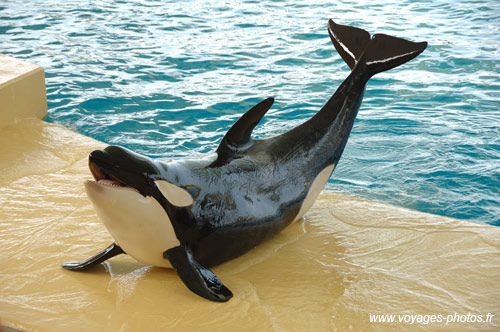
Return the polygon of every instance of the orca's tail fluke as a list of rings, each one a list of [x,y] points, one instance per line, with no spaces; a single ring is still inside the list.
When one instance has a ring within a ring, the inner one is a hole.
[[[360,28],[337,24],[332,20],[330,19],[328,23],[328,31],[332,42],[338,52],[351,69],[352,70],[356,65],[365,51],[371,39],[370,33]]]
[[[355,67],[360,67],[368,76],[368,78],[380,72],[385,71],[403,64],[418,56],[427,47],[427,42],[416,43],[403,39],[383,34],[376,34],[372,36],[366,31],[362,29],[354,27],[337,24],[332,20],[329,20],[329,30],[330,37],[336,49],[344,60],[353,71]]]

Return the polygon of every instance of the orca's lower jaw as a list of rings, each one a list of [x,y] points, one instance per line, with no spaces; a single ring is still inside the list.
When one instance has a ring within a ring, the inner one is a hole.
[[[84,182],[85,190],[97,213],[116,243],[130,256],[143,263],[163,267],[172,268],[169,260],[163,258],[164,251],[180,245],[168,215],[155,198],[143,195],[137,190],[131,187],[116,187],[104,184],[103,180],[95,181],[90,180]]]

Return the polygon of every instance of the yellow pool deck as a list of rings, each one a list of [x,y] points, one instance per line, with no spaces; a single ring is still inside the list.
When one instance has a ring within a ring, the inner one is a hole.
[[[186,289],[174,271],[145,265],[123,255],[114,258],[96,269],[83,273],[66,271],[59,266],[62,262],[86,258],[114,241],[99,220],[84,192],[83,181],[90,178],[87,163],[88,152],[106,145],[60,126],[41,121],[46,111],[45,93],[39,94],[41,68],[2,56],[0,62],[0,97],[9,98],[9,103],[0,101],[0,319],[5,326],[23,331],[282,331],[500,331],[500,228],[428,214],[370,201],[324,192],[303,219],[290,226],[277,236],[241,257],[212,269],[234,293],[234,298],[223,304],[210,302],[194,295]],[[370,322],[370,315],[395,315],[393,323]],[[21,91],[29,92],[16,102]],[[17,71],[10,70],[13,63]]]

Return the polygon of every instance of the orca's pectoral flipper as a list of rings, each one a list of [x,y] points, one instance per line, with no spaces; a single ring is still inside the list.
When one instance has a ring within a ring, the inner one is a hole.
[[[100,252],[87,259],[83,261],[77,262],[71,262],[65,263],[61,265],[64,269],[75,271],[83,271],[95,266],[117,255],[125,253],[115,242],[108,247]]]
[[[264,100],[255,105],[240,118],[229,130],[223,138],[219,146],[216,151],[218,155],[218,159],[210,166],[213,167],[220,166],[233,159],[237,154],[246,150],[251,146],[251,134],[253,130],[273,104],[274,98],[271,97]]]
[[[168,259],[186,286],[192,291],[198,295],[207,299],[218,302],[227,302],[233,295],[229,289],[225,287],[213,272],[202,266],[194,259],[190,250],[184,246],[181,245],[168,250],[164,253],[164,257]]]

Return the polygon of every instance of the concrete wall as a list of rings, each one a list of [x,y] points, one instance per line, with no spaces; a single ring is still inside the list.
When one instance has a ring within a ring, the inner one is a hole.
[[[42,67],[2,54],[0,54],[0,130],[6,127],[14,124],[20,120],[31,117],[43,119],[47,116],[47,107],[45,81],[45,75]]]

